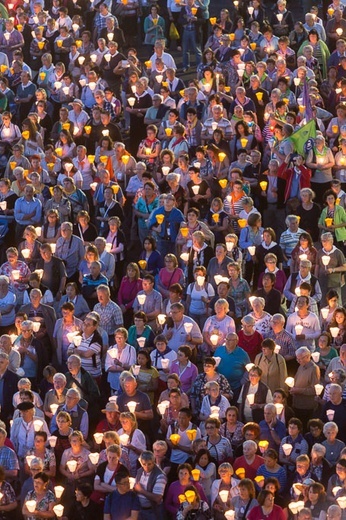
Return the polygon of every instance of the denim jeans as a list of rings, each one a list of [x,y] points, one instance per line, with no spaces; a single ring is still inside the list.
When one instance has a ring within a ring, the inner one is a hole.
[[[183,53],[183,68],[186,68],[190,67],[190,52],[195,53],[196,57],[196,67],[200,64],[202,60],[202,55],[200,45],[197,41],[196,30],[190,30],[184,29],[182,41]]]

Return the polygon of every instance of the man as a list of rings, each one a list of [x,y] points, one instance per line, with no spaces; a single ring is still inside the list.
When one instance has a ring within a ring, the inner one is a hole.
[[[31,184],[24,187],[24,196],[18,198],[15,202],[14,209],[14,213],[16,224],[16,240],[18,244],[22,238],[25,229],[27,225],[39,226],[41,221],[42,207],[42,203],[38,198],[34,198],[34,188]]]
[[[29,320],[40,323],[39,329],[36,333],[35,338],[41,342],[49,351],[48,353],[50,362],[52,360],[54,339],[53,341],[53,335],[56,319],[56,314],[54,309],[50,306],[42,303],[42,293],[40,289],[33,288],[30,293],[30,304],[23,305],[20,309],[20,311],[26,314]]]
[[[148,229],[156,231],[158,237],[157,242],[157,247],[163,257],[169,253],[175,253],[175,244],[181,222],[184,222],[184,217],[181,211],[175,207],[175,199],[174,194],[168,194],[164,200],[164,206],[154,210],[148,220]]]
[[[115,481],[117,487],[116,490],[109,494],[106,498],[104,509],[104,515],[103,520],[137,520],[141,509],[141,506],[137,495],[134,491],[130,490],[130,485],[129,476],[121,472],[116,474]]]
[[[323,25],[315,22],[315,20],[316,16],[313,14],[309,12],[305,14],[305,24],[303,24],[303,26],[309,34],[312,30],[314,32],[311,34],[317,34],[321,40],[325,42],[326,40],[326,33]]]
[[[64,263],[61,259],[53,255],[51,245],[45,242],[40,249],[41,258],[37,264],[37,269],[42,269],[43,273],[41,279],[41,283],[50,289],[54,297],[55,301],[60,301],[65,289],[66,281],[66,271]]]
[[[123,78],[124,72],[121,62],[126,59],[124,55],[118,51],[118,43],[115,41],[109,41],[108,46],[109,51],[103,56],[100,67],[103,72],[103,78],[107,83],[109,87],[113,90],[116,95],[119,100],[121,96],[121,85]]]
[[[185,309],[183,303],[173,303],[170,308],[170,313],[172,320],[172,326],[166,324],[164,328],[163,333],[168,341],[168,347],[177,352],[180,346],[186,344],[190,345],[192,349],[196,349],[198,345],[201,345],[203,341],[203,337],[199,327],[195,321],[184,313]]]
[[[137,216],[138,226],[138,234],[141,244],[143,244],[144,240],[148,234],[147,220],[150,216],[151,212],[157,208],[159,204],[159,201],[157,196],[156,187],[154,183],[149,181],[144,184],[144,188],[141,197],[139,197],[134,207],[133,212]]]
[[[141,508],[140,516],[141,520],[157,520],[163,513],[162,501],[167,481],[167,477],[160,468],[156,465],[154,454],[150,451],[143,451],[140,455],[139,460],[141,467],[138,471],[136,477],[136,481],[133,489],[137,492]]]
[[[17,456],[14,450],[5,445],[5,441],[7,437],[7,433],[4,428],[0,427],[0,466],[4,469],[5,473],[5,477],[7,481],[15,480],[18,474],[19,468],[19,464]]]
[[[89,427],[89,419],[87,411],[80,405],[81,395],[77,388],[71,388],[67,390],[64,404],[60,404],[56,412],[53,416],[51,420],[50,427],[51,433],[57,429],[57,414],[61,411],[68,412],[71,416],[72,422],[72,426],[73,430],[78,430],[82,432],[85,439],[88,437]]]
[[[292,335],[287,332],[284,327],[285,325],[285,317],[281,314],[277,313],[272,316],[271,325],[271,331],[269,332],[267,337],[274,340],[275,344],[281,347],[280,353],[286,361],[295,360],[295,343]]]
[[[196,429],[196,439],[201,439],[201,434],[200,429],[191,423],[192,413],[189,408],[181,408],[178,414],[178,418],[176,422],[169,426],[166,437],[166,441],[171,451],[170,461],[177,467],[180,464],[185,463],[191,456],[193,452],[192,449],[192,443],[187,434],[187,430],[192,429]],[[178,444],[173,444],[170,438],[172,434],[178,434],[180,437]]]
[[[21,361],[21,357],[17,349],[13,348],[11,338],[9,334],[3,334],[0,338],[0,351],[6,353],[9,357],[9,364],[8,369],[12,372],[16,373],[17,369],[20,367]]]
[[[215,127],[215,123],[217,123],[217,128],[221,129],[224,135],[224,139],[228,141],[232,138],[232,130],[230,122],[227,118],[223,117],[223,107],[220,105],[214,105],[212,108],[212,117],[207,119],[206,120],[203,125],[203,129],[201,135],[202,141],[203,139],[205,143],[211,141]]]
[[[328,481],[330,477],[333,473],[333,469],[325,457],[326,453],[326,447],[322,444],[317,442],[312,446],[310,456],[311,460],[310,469],[312,473],[316,476],[318,481],[327,489],[328,485]]]
[[[261,297],[264,299],[265,303],[264,311],[272,315],[276,313],[280,312],[281,306],[281,292],[274,288],[276,277],[274,273],[268,272],[263,275],[262,280],[262,289],[258,289],[255,293],[256,297]]]
[[[230,113],[233,115],[235,107],[238,105],[242,106],[244,111],[251,111],[255,112],[256,111],[254,103],[250,98],[246,96],[246,92],[244,87],[237,87],[236,90],[236,96],[235,100],[231,103],[230,108]]]
[[[246,95],[252,100],[254,104],[256,109],[256,113],[260,127],[263,128],[264,124],[264,118],[265,108],[269,101],[269,96],[267,91],[263,88],[262,88],[259,76],[254,73],[250,78],[250,88],[246,91]]]
[[[134,376],[129,374],[123,381],[123,387],[124,391],[118,398],[117,402],[120,412],[124,412],[129,410],[128,403],[132,401],[136,402],[136,408],[134,414],[136,417],[138,423],[138,427],[145,433],[150,433],[150,421],[152,421],[154,417],[150,401],[147,395],[137,389],[137,382]]]
[[[152,98],[152,107],[149,107],[145,115],[144,122],[147,125],[157,125],[157,127],[160,125],[165,115],[169,109],[169,107],[163,104],[163,96],[158,93],[155,93]]]
[[[91,311],[96,304],[98,300],[97,295],[97,288],[101,285],[108,286],[108,281],[106,277],[101,273],[102,266],[100,261],[93,261],[90,266],[90,274],[83,276],[82,290],[82,294],[87,302]]]
[[[96,427],[96,432],[104,433],[111,431],[117,431],[121,428],[121,424],[119,418],[119,412],[118,407],[116,403],[112,401],[107,403],[104,409],[101,410],[104,415],[105,413],[105,418],[98,423]]]
[[[94,244],[97,249],[99,254],[99,258],[102,263],[104,267],[104,271],[103,272],[108,280],[112,279],[114,275],[115,265],[115,259],[113,254],[106,252],[106,239],[103,237],[96,237]]]
[[[109,339],[109,344],[113,344],[114,335],[114,331],[119,327],[123,327],[123,314],[119,306],[115,302],[110,299],[110,288],[106,285],[102,284],[97,287],[96,291],[97,295],[98,303],[95,305],[93,310],[99,314],[100,318],[100,325],[104,331],[105,330],[108,335]]]
[[[259,423],[260,429],[260,440],[267,440],[269,444],[268,448],[273,448],[278,452],[281,441],[286,434],[286,428],[284,423],[277,419],[277,414],[275,405],[271,403],[267,403],[264,408],[264,419]]]
[[[307,346],[312,353],[315,349],[315,340],[321,335],[321,328],[319,318],[313,313],[309,311],[309,297],[305,296],[301,296],[297,298],[296,306],[297,310],[288,317],[286,327],[286,331],[293,335],[296,341],[296,346]],[[299,330],[301,325],[303,330]]]
[[[146,313],[147,319],[147,324],[148,324],[156,329],[157,327],[156,320],[157,316],[161,313],[162,309],[162,297],[160,293],[154,289],[155,280],[152,274],[148,274],[143,277],[142,284],[143,290],[139,291],[133,303],[133,308],[134,312],[141,310]],[[140,303],[140,298],[144,298],[144,303]]]
[[[322,295],[321,288],[317,277],[311,274],[312,264],[309,260],[300,260],[299,265],[299,271],[291,274],[290,275],[285,285],[284,290],[284,295],[289,303],[295,298],[296,294],[295,292],[297,287],[299,287],[304,282],[308,282],[312,288],[310,297],[317,302],[316,303],[320,302]],[[289,304],[287,306],[289,309]]]
[[[49,431],[46,423],[43,418],[36,417],[34,414],[35,406],[33,402],[22,402],[18,404],[17,408],[21,413],[21,417],[14,419],[11,429],[10,438],[15,448],[15,451],[21,463],[23,464],[28,451],[34,447],[34,436],[36,431],[44,431],[49,437]],[[34,421],[39,421],[34,428]]]
[[[81,367],[98,382],[100,380],[102,372],[101,364],[102,350],[102,344],[103,344],[101,336],[97,330],[99,323],[90,313],[84,318],[82,338],[80,345],[76,346],[72,343],[69,347],[68,352],[71,356],[73,354],[81,357]]]
[[[52,412],[51,405],[55,405],[59,406],[65,403],[66,393],[67,392],[66,387],[66,378],[64,374],[58,372],[53,375],[53,384],[54,388],[50,390],[46,393],[43,406],[43,410],[46,416],[50,419],[53,417],[54,413]]]
[[[19,379],[17,375],[9,370],[9,357],[7,353],[0,351],[0,397],[1,413],[0,417],[7,425],[12,417],[13,413],[13,396],[18,390],[17,386]]]
[[[289,390],[290,394],[293,396],[292,403],[296,416],[301,420],[304,426],[306,425],[308,420],[312,418],[313,414],[317,407],[317,403],[315,399],[316,393],[314,385],[320,383],[320,372],[319,368],[311,359],[311,353],[307,346],[302,346],[296,350],[296,357],[297,361],[300,365],[294,378],[294,387]]]
[[[337,437],[340,440],[345,443],[346,439],[346,402],[342,396],[342,389],[340,385],[332,383],[329,388],[329,400],[324,404],[321,415],[321,418],[324,423],[328,422],[331,420],[337,424],[339,429]],[[334,413],[332,419],[328,418],[330,415],[330,410],[333,410]]]
[[[65,374],[67,382],[67,388],[78,389],[82,398],[88,403],[88,411],[90,420],[98,418],[100,406],[98,402],[100,397],[99,389],[94,379],[82,366],[82,361],[80,356],[76,354],[68,356],[67,365],[69,372]]]
[[[326,232],[321,235],[322,248],[318,250],[316,260],[316,266],[315,275],[318,279],[321,287],[322,293],[321,305],[324,305],[327,292],[331,289],[334,289],[338,294],[339,301],[342,301],[341,292],[342,278],[342,273],[346,271],[346,262],[344,254],[341,250],[334,246],[334,238],[333,234],[329,232]],[[322,257],[327,256],[331,259],[330,260],[327,266],[323,264]]]
[[[64,222],[61,226],[61,237],[57,240],[56,249],[56,256],[63,260],[66,268],[67,282],[78,282],[79,276],[79,271],[78,271],[80,262],[84,259],[85,252],[83,242],[80,238],[72,234],[73,226],[71,222]]]
[[[162,41],[163,40],[159,40],[155,42],[154,49],[154,53],[150,58],[150,59],[152,66],[152,70],[155,71],[155,66],[156,60],[157,58],[161,58],[167,68],[171,68],[175,70],[177,68],[174,60],[172,56],[168,53],[164,52],[164,45]]]
[[[299,227],[299,218],[295,215],[288,215],[285,220],[287,228],[281,235],[279,244],[283,252],[284,258],[284,266],[286,271],[289,271],[289,268],[291,260],[291,255],[293,250],[296,246],[299,240],[300,235],[305,231]]]
[[[218,366],[218,372],[224,375],[227,379],[233,392],[233,402],[236,403],[238,399],[242,385],[246,380],[247,371],[245,367],[250,361],[248,354],[243,349],[238,346],[238,335],[235,333],[229,333],[226,337],[225,345],[218,347],[215,352],[214,357],[220,357],[221,360]]]
[[[345,40],[339,38],[336,42],[336,50],[332,52],[327,62],[328,69],[333,66],[338,67],[340,63],[341,59],[341,58],[345,56],[346,46]]]
[[[185,102],[181,105],[180,112],[180,118],[185,125],[187,121],[187,112],[188,108],[194,108],[196,111],[198,120],[202,120],[204,115],[205,109],[205,104],[197,99],[198,91],[197,87],[189,87],[187,90],[188,101],[183,101]]]
[[[117,125],[111,122],[111,113],[103,108],[101,111],[101,124],[96,127],[93,132],[93,136],[99,143],[102,137],[109,136],[113,142],[118,141],[122,139],[120,131]]]

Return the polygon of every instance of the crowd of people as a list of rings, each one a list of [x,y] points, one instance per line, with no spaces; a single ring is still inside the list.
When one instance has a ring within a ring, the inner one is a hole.
[[[345,285],[346,259],[346,9],[340,0],[316,6],[303,0],[304,21],[300,21],[285,0],[263,5],[260,0],[230,2],[217,13],[208,0],[140,0],[21,0],[5,1],[0,7],[0,519],[129,520],[341,520],[346,518],[346,337]]]

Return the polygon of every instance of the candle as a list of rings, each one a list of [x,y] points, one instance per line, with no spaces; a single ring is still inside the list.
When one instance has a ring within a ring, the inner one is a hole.
[[[77,467],[77,461],[75,460],[68,460],[66,464],[70,472],[73,473],[76,471]]]
[[[95,433],[93,436],[95,441],[97,444],[101,444],[103,440],[103,433]]]
[[[293,377],[288,377],[285,379],[285,383],[288,387],[293,388],[295,382]]]
[[[140,305],[144,305],[144,304],[146,300],[146,295],[144,294],[138,294],[137,297],[138,301]]]
[[[64,510],[64,506],[60,504],[58,504],[53,507],[53,510],[55,514],[58,518],[61,517],[62,517]]]
[[[131,401],[127,403],[127,406],[130,412],[133,413],[134,413],[137,405],[137,403],[133,401]]]
[[[160,415],[164,416],[163,415],[165,414],[166,410],[169,406],[170,402],[167,400],[165,400],[160,403],[159,403],[157,407],[159,411]]]
[[[291,444],[287,443],[286,443],[282,445],[282,449],[283,449],[285,455],[288,456],[291,454],[293,447]]]
[[[187,323],[184,323],[184,329],[187,335],[188,334],[191,332],[193,327],[193,323],[189,322],[185,322]]]
[[[322,392],[324,388],[323,385],[319,384],[315,384],[314,386],[315,390],[317,396],[321,395]]]
[[[54,488],[54,492],[57,499],[60,499],[64,491],[64,487],[62,486],[55,486]]]

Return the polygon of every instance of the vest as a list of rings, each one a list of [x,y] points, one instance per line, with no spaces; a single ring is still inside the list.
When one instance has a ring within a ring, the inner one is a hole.
[[[254,404],[261,404],[266,403],[266,400],[268,389],[267,385],[259,381],[258,388],[254,398]],[[240,406],[241,417],[244,417],[244,413],[245,403],[248,392],[250,386],[250,382],[246,382],[243,387],[241,407]],[[253,421],[258,423],[264,419],[264,413],[263,409],[256,409],[252,411]]]
[[[77,411],[71,412],[67,412],[70,414],[72,421],[72,425],[71,425],[73,430],[80,430],[80,427],[83,415],[85,413],[85,409],[84,409],[79,405],[77,405]],[[64,403],[58,407],[56,414],[60,413],[58,412],[63,410]]]
[[[147,491],[152,493],[157,477],[163,474],[162,470],[155,464],[155,465],[152,471],[150,472],[146,488],[146,492]],[[140,480],[142,476],[144,471],[142,467],[137,471],[136,482],[140,482]],[[157,509],[158,504],[153,501],[150,500],[153,510]]]
[[[294,294],[297,284],[297,279],[299,274],[298,272],[296,273],[292,273],[291,278],[290,292]],[[311,296],[314,296],[315,294],[315,288],[317,280],[317,278],[313,275],[312,274],[309,282],[312,288],[311,292]]]

